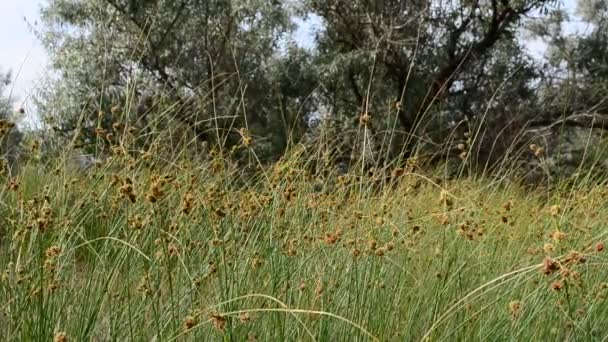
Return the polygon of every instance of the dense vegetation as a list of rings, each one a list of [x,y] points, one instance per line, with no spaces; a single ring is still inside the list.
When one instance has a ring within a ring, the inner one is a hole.
[[[606,145],[603,138],[608,80],[608,3],[597,0],[579,0],[577,20],[588,24],[586,33],[568,34],[568,17],[558,1],[540,0],[403,1],[115,0],[50,0],[42,9],[42,28],[38,33],[52,60],[53,78],[35,94],[43,130],[27,131],[15,124],[26,109],[11,115],[10,75],[0,77],[0,335],[10,340],[261,340],[604,340],[608,324],[606,244]],[[303,48],[292,37],[296,18],[313,17],[322,25],[311,48]],[[548,45],[543,63],[526,53],[526,39],[541,39]]]
[[[577,3],[577,16],[570,19],[562,4],[555,0],[387,1],[314,1],[202,0],[162,1],[108,0],[78,1],[52,0],[42,9],[42,28],[38,33],[49,53],[56,76],[37,95],[39,109],[48,130],[44,138],[48,145],[63,146],[60,140],[73,141],[80,150],[100,156],[108,151],[108,139],[101,143],[95,138],[100,135],[117,142],[115,123],[131,124],[143,132],[138,147],[145,149],[160,131],[180,126],[180,132],[164,143],[175,145],[186,140],[194,157],[200,155],[202,145],[228,150],[239,143],[243,130],[253,137],[255,152],[264,163],[275,161],[293,144],[322,138],[324,132],[338,140],[330,162],[384,169],[396,161],[419,155],[435,165],[467,152],[467,168],[474,173],[502,170],[504,163],[530,162],[529,143],[540,145],[551,158],[563,152],[564,130],[579,128],[594,136],[604,126],[606,110],[606,51],[608,10],[604,1],[582,0]],[[310,49],[293,39],[294,19],[307,17],[321,25]],[[544,42],[548,47],[543,61],[531,57],[524,46],[534,40]],[[546,179],[547,174],[537,163],[531,166]],[[571,34],[573,24],[587,29]],[[581,158],[575,158],[568,163],[577,166]]]
[[[13,339],[98,340],[283,340],[409,340],[430,339],[597,340],[604,338],[608,306],[605,219],[606,188],[581,184],[550,194],[483,180],[460,180],[440,183],[408,170],[380,190],[366,179],[345,176],[310,179],[304,160],[293,155],[266,169],[259,179],[239,181],[239,166],[219,159],[193,164],[186,159],[171,166],[146,154],[136,158],[118,153],[106,164],[85,175],[71,172],[59,165],[53,174],[27,167],[19,178],[2,187],[2,243],[0,247],[2,336]]]

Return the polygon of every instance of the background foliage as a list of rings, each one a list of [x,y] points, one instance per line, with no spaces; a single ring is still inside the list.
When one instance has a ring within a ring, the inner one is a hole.
[[[600,147],[606,112],[607,44],[606,5],[600,0],[578,0],[576,18],[569,17],[559,0],[530,0],[416,1],[412,0],[300,1],[217,0],[149,1],[137,0],[51,1],[42,8],[43,29],[38,33],[51,57],[55,76],[51,85],[39,91],[36,100],[47,129],[43,134],[46,145],[63,147],[67,141],[84,154],[106,157],[113,146],[125,143],[128,126],[133,136],[129,149],[174,153],[186,145],[193,158],[214,149],[234,159],[251,160],[238,146],[246,140],[261,162],[276,161],[295,143],[324,141],[325,162],[380,169],[412,157],[422,157],[432,166],[449,162],[452,172],[494,172],[509,164],[527,173],[531,168],[548,178],[540,163],[559,163],[563,142],[578,155],[590,146],[572,146],[571,135],[592,134]],[[311,49],[304,49],[293,39],[294,19],[308,17],[321,22]],[[531,38],[543,41],[548,48],[543,61],[531,57],[525,47]],[[564,28],[573,18],[587,25],[587,31],[572,33]],[[547,160],[541,160],[530,144],[542,147]],[[582,158],[571,158],[571,170],[579,166]]]
[[[36,95],[44,126],[41,130],[20,133],[7,76],[0,77],[0,155],[3,161],[0,192],[0,335],[10,340],[222,340],[226,341],[461,340],[605,340],[608,323],[606,172],[606,75],[607,7],[605,1],[579,1],[579,18],[589,29],[575,35],[564,29],[569,19],[557,1],[533,0],[327,0],[274,1],[262,0],[53,0],[44,5],[40,35],[53,61],[53,81]],[[294,17],[315,17],[322,23],[313,47],[304,49],[293,39]],[[549,48],[543,62],[528,55],[525,38],[542,39]],[[521,179],[534,182],[535,187],[520,185]]]

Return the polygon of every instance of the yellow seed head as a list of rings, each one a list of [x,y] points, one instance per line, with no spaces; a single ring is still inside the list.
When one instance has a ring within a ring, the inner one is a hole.
[[[64,332],[57,332],[54,336],[54,342],[66,342],[68,341],[67,334]]]
[[[549,210],[550,214],[554,217],[557,217],[561,212],[561,208],[560,206],[556,204],[557,205],[552,205]]]
[[[195,326],[196,322],[195,318],[191,316],[187,316],[184,320],[183,322],[185,330],[189,330],[193,328]]]
[[[522,302],[518,300],[514,300],[509,303],[509,309],[513,318],[515,318],[519,317],[520,314],[522,309]]]

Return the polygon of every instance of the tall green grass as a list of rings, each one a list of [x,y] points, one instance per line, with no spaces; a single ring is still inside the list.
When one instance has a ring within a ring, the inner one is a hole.
[[[120,153],[117,149],[111,157],[85,173],[72,169],[62,157],[49,165],[27,164],[15,178],[4,176],[0,197],[0,335],[9,340],[231,340],[288,341],[419,340],[604,340],[608,335],[608,272],[605,247],[608,212],[605,187],[582,183],[550,191],[531,191],[507,181],[465,177],[450,181],[405,169],[383,186],[372,178],[332,172],[309,173],[303,153],[292,153],[269,167],[259,167],[256,175],[243,176],[243,166],[217,154],[196,163],[180,155],[170,162],[149,154]]]

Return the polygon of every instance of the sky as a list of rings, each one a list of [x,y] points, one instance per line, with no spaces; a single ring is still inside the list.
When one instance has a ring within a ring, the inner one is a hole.
[[[32,32],[32,27],[36,28],[36,22],[39,16],[39,7],[45,0],[0,0],[0,68],[1,72],[12,71],[13,83],[8,92],[12,91],[12,98],[17,106],[28,107],[28,96],[39,80],[43,79],[46,71],[47,58],[44,50]]]
[[[39,15],[39,8],[47,0],[0,0],[0,71],[11,70],[13,73],[12,97],[16,106],[26,108],[31,105],[29,96],[38,83],[45,78],[47,71],[47,58],[43,48],[32,32],[32,28],[36,28]],[[307,22],[300,21],[296,22],[301,25],[295,35],[297,40],[303,45],[311,46],[312,42],[311,35],[315,28],[319,27],[320,23],[314,19]],[[529,49],[537,56],[542,55],[543,47],[539,42],[533,42],[529,44]],[[564,0],[569,12],[573,13],[575,0]],[[571,27],[576,29],[576,24]]]

